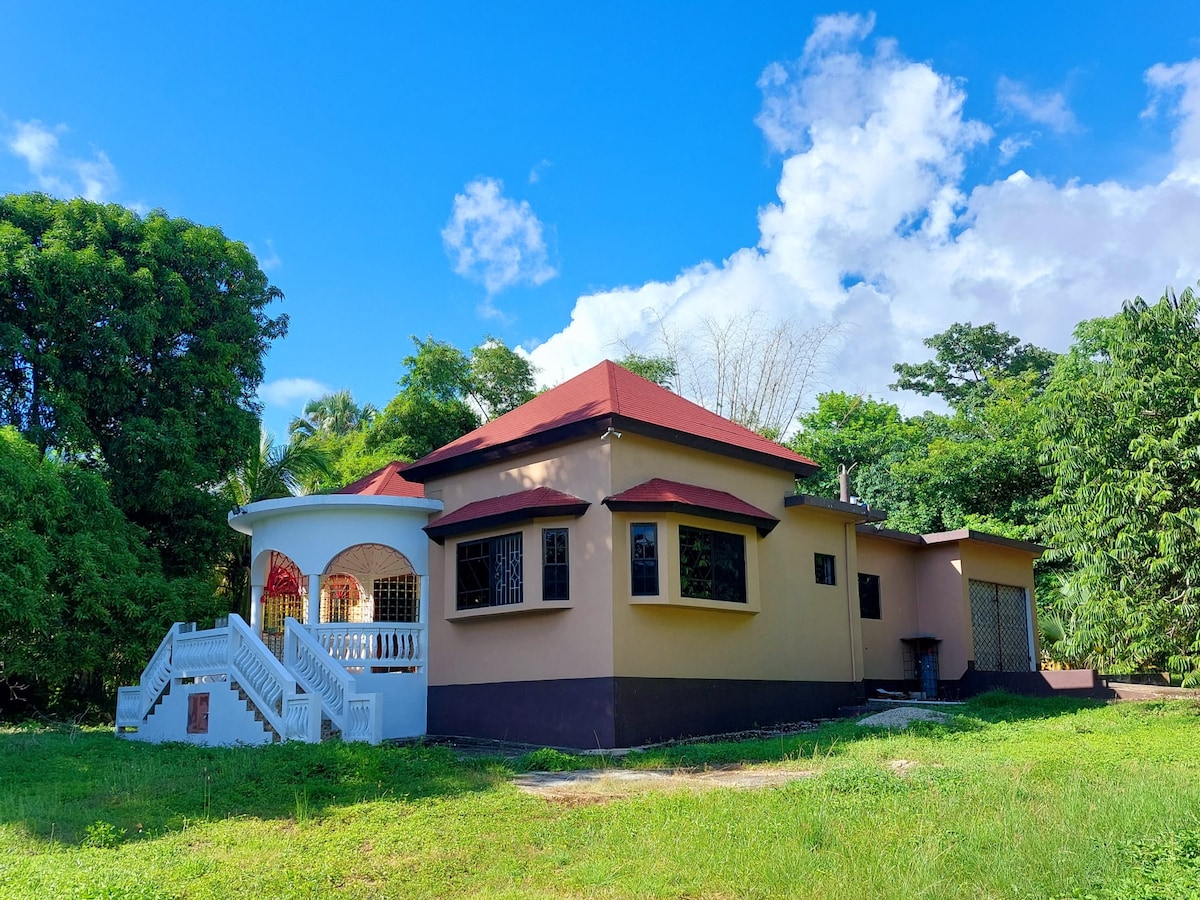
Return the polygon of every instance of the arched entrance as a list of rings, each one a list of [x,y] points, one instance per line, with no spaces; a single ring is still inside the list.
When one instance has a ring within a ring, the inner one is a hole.
[[[282,659],[285,618],[291,617],[303,623],[306,619],[307,595],[304,578],[295,562],[282,552],[271,550],[261,601],[262,607],[262,636],[264,642],[278,658]]]
[[[421,580],[408,559],[393,548],[377,543],[364,543],[346,549],[329,561],[322,579],[320,622],[400,622],[415,623],[419,621]]]

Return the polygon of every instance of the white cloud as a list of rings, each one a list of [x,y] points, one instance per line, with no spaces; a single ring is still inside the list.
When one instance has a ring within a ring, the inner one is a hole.
[[[1029,134],[1016,134],[1007,136],[1000,141],[999,148],[999,161],[1002,165],[1008,163],[1023,150],[1033,146],[1037,132]]]
[[[263,383],[258,390],[258,398],[268,406],[277,407],[290,407],[301,401],[305,402],[332,392],[332,388],[322,382],[308,378],[283,378]]]
[[[63,197],[81,196],[89,200],[104,202],[110,200],[118,184],[116,169],[103,151],[95,150],[92,159],[78,157],[62,152],[59,138],[69,130],[61,124],[51,130],[35,119],[27,122],[17,122],[7,144],[10,151],[24,160],[40,190]]]
[[[276,250],[272,238],[265,241],[267,252],[259,256],[258,260],[260,268],[265,272],[269,272],[274,271],[282,267],[283,262]]]
[[[529,184],[535,184],[539,182],[543,173],[552,165],[551,161],[547,159],[542,159],[531,168],[527,179]]]
[[[1018,114],[1034,122],[1048,127],[1057,133],[1064,133],[1078,130],[1078,123],[1064,96],[1061,92],[1050,91],[1036,94],[1023,84],[1003,76],[998,80],[997,91],[997,100],[1001,107],[1009,112]]]
[[[893,397],[915,410],[927,400],[887,392],[893,362],[928,359],[922,340],[957,321],[992,322],[1028,341],[1062,351],[1079,320],[1116,312],[1125,297],[1157,298],[1166,285],[1186,286],[1200,273],[1200,107],[1200,62],[1154,69],[1146,76],[1159,104],[1178,119],[1171,173],[1156,185],[1070,182],[1060,185],[1019,171],[1000,181],[964,184],[966,156],[993,138],[988,128],[963,116],[963,83],[903,57],[889,40],[863,50],[866,20],[841,18],[834,25],[822,20],[799,61],[770,66],[759,81],[765,98],[758,121],[768,141],[785,153],[776,202],[760,210],[758,246],[734,250],[720,263],[700,263],[669,281],[619,288],[577,298],[569,324],[529,353],[550,383],[574,374],[605,357],[620,356],[627,345],[652,349],[660,321],[685,332],[705,318],[754,307],[775,315],[850,324],[850,338],[829,372],[829,386]]]
[[[468,183],[463,193],[455,195],[451,218],[441,233],[445,246],[453,261],[455,273],[484,285],[490,295],[522,282],[540,285],[558,274],[549,263],[541,223],[526,201],[517,202],[503,195],[503,184],[499,180],[485,178]]]

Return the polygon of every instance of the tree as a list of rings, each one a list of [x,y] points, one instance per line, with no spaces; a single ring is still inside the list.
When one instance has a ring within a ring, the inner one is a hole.
[[[677,375],[672,376],[684,395],[714,412],[775,439],[789,432],[842,327],[834,322],[803,326],[795,319],[773,320],[758,310],[722,319],[711,317],[702,320],[695,330],[685,332],[660,319],[658,344],[649,358],[630,350],[626,358],[665,360]]]
[[[668,389],[678,391],[678,373],[674,362],[668,356],[648,356],[631,352],[618,361],[619,365],[645,379]]]
[[[378,411],[371,404],[357,405],[350,390],[339,390],[309,401],[304,408],[303,415],[293,419],[288,428],[289,436],[311,437],[319,435],[328,435],[343,437],[370,423]]]
[[[1189,288],[1177,297],[1169,292],[1153,306],[1137,298],[1115,316],[1080,323],[1070,352],[1059,362],[1045,396],[1043,456],[1054,482],[1046,516],[1054,557],[1070,560],[1073,568],[1064,578],[1058,609],[1065,621],[1067,649],[1096,667],[1119,672],[1167,666],[1185,676],[1185,684],[1200,685],[1200,302]]]
[[[135,680],[171,622],[210,619],[219,612],[209,577],[173,578],[165,576],[157,553],[148,546],[145,533],[126,519],[113,503],[104,479],[79,465],[48,457],[11,427],[1,427],[0,440],[0,683],[24,702],[52,712],[69,712],[91,703],[107,703],[117,685]]]
[[[465,394],[482,412],[485,421],[499,416],[516,408],[534,397],[536,393],[535,370],[529,360],[509,348],[499,339],[489,336],[481,343],[473,348],[470,359]]]
[[[113,500],[133,523],[144,529],[171,574],[206,570],[220,558],[228,536],[220,500],[211,488],[223,481],[259,438],[255,393],[263,375],[262,358],[271,340],[286,334],[286,316],[269,317],[266,308],[282,294],[268,282],[249,250],[220,231],[155,211],[143,217],[118,206],[29,194],[0,197],[0,423],[16,426],[43,454],[79,462],[104,474]]]
[[[385,408],[366,437],[364,450],[374,455],[387,446],[398,457],[411,460],[419,458],[479,426],[482,421],[504,414],[534,396],[534,370],[529,362],[497,339],[489,337],[473,349],[470,356],[446,342],[429,337],[423,340],[412,336],[416,352],[403,360],[406,370],[399,381],[400,391]]]
[[[262,431],[258,443],[220,487],[219,494],[227,510],[238,510],[257,501],[283,498],[304,493],[306,484],[327,482],[332,475],[329,456],[316,442],[306,440],[292,441],[283,445],[275,444],[272,434]],[[231,610],[239,610],[248,619],[250,551],[250,536],[236,533],[220,567],[222,591]]]
[[[946,331],[924,340],[924,344],[935,351],[935,359],[918,364],[898,363],[892,366],[899,379],[889,387],[895,390],[909,390],[928,396],[934,394],[941,395],[951,407],[980,401],[990,394],[989,378],[1000,376],[1011,376],[1034,372],[1034,383],[1039,389],[1044,388],[1057,355],[1050,351],[1028,344],[1021,345],[1019,339],[1006,332],[999,331],[993,322],[979,327],[968,322],[954,324]]]

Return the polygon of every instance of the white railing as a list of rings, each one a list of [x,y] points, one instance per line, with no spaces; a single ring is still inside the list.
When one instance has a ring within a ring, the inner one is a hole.
[[[284,665],[295,677],[304,690],[320,698],[324,712],[342,733],[342,739],[347,741],[358,740],[379,743],[382,733],[382,704],[377,694],[357,694],[355,679],[302,624],[289,616],[285,621]]]
[[[115,723],[118,730],[125,727],[137,727],[153,707],[170,682],[172,675],[172,645],[174,637],[182,627],[183,623],[174,623],[170,627],[145,668],[137,686],[119,688]]]
[[[186,678],[208,681],[228,677],[239,685],[273,729],[283,740],[319,741],[321,728],[320,704],[317,698],[298,692],[296,680],[253,633],[240,615],[230,614],[227,626],[201,631],[184,631],[181,623],[173,625],[144,671],[139,687],[118,689],[116,729],[139,726],[172,680]]]
[[[412,623],[386,623],[329,623],[316,625],[309,629],[318,644],[332,657],[346,666],[373,666],[395,668],[423,668],[426,663],[425,641],[426,625]]]

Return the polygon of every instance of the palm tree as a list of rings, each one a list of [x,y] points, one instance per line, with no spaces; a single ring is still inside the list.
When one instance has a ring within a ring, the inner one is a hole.
[[[294,418],[288,427],[289,437],[310,437],[321,435],[344,436],[353,432],[372,421],[377,411],[371,404],[357,405],[350,390],[339,390],[309,401],[306,405],[302,416]]]
[[[317,446],[300,440],[277,446],[271,433],[263,431],[258,444],[218,490],[231,509],[237,510],[260,500],[284,498],[305,493],[301,483],[307,479],[330,478],[331,468],[327,453]],[[238,533],[219,572],[222,592],[226,595],[230,607],[247,617],[250,592],[249,575],[251,544],[249,536]]]

